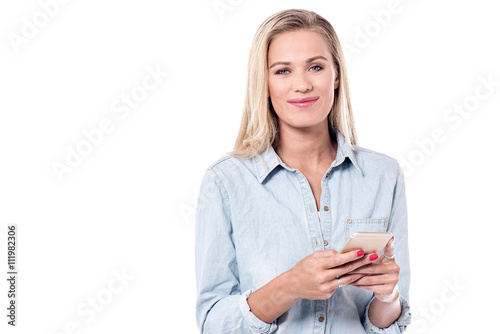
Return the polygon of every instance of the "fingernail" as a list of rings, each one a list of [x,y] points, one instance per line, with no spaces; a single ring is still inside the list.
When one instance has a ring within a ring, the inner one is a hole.
[[[377,254],[373,254],[369,256],[369,260],[372,261],[376,260],[378,257],[378,255]]]
[[[357,253],[358,258],[359,257],[363,256],[365,252],[363,250],[359,250]]]

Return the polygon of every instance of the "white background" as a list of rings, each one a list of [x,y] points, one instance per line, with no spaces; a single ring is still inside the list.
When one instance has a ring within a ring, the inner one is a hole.
[[[6,225],[18,223],[18,327],[7,326],[7,281],[0,279],[1,333],[196,333],[194,262],[194,205],[202,174],[207,167],[232,148],[239,126],[245,89],[248,54],[252,37],[264,18],[287,7],[314,10],[332,23],[345,49],[356,51],[347,56],[352,101],[361,145],[413,164],[406,174],[412,271],[411,298],[414,322],[408,333],[490,333],[496,326],[498,291],[494,272],[498,242],[498,139],[500,80],[498,35],[500,22],[492,1],[371,0],[367,1],[218,1],[230,8],[218,13],[213,0],[181,1],[126,0],[104,1],[70,1],[52,8],[52,17],[42,13],[42,4],[52,1],[19,0],[0,3],[0,86],[0,245],[1,277],[6,277]],[[104,118],[112,121],[113,130],[105,135],[77,165],[58,179],[52,163],[65,163],[69,148],[75,149],[87,139],[82,132],[96,129]],[[150,68],[169,73],[126,117],[114,111],[123,94],[137,93]],[[115,282],[113,273],[126,271],[127,283]],[[428,140],[441,128],[441,142],[432,144]],[[99,311],[89,311],[91,298],[97,298]],[[461,106],[468,114],[448,113],[455,106]],[[380,12],[398,8],[382,22]],[[481,78],[494,82],[488,91]],[[30,31],[27,21],[41,26]]]

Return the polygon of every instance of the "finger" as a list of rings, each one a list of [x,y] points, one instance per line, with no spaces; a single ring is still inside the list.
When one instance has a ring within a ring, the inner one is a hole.
[[[350,285],[352,286],[366,290],[371,291],[378,294],[382,294],[389,293],[392,288],[392,286],[388,285],[361,285],[356,282]]]
[[[317,251],[320,252],[325,252],[318,255],[319,256],[325,259],[325,260],[322,266],[323,269],[331,269],[362,258],[365,253],[361,250],[354,250],[349,252],[343,253],[338,253],[334,250],[328,250],[326,251]]]
[[[353,284],[351,285],[365,290],[366,290],[374,292],[376,297],[381,300],[384,301],[384,300],[389,301],[393,301],[396,299],[394,298],[398,296],[398,289],[396,284],[396,286],[388,284],[380,285],[363,285]]]
[[[392,274],[399,273],[400,267],[394,262],[391,263],[375,263],[368,265],[363,266],[356,269],[351,272],[351,273],[374,274]]]
[[[395,238],[393,235],[384,248],[383,253],[384,254],[388,257],[390,257],[394,256],[395,252],[394,242]],[[390,260],[392,259],[388,259],[384,256],[381,256],[386,260]],[[392,260],[394,260],[393,258]]]
[[[322,250],[316,251],[310,256],[317,258],[329,258],[337,255],[337,251],[333,249],[328,249],[330,250]]]
[[[380,274],[380,267],[379,269],[380,264],[374,264],[376,263],[372,264],[364,265],[358,268],[351,271],[350,273],[353,274],[362,274],[366,275],[373,274]]]
[[[389,274],[380,274],[376,275],[365,275],[353,284],[354,285],[359,287],[388,285],[393,286],[397,284],[399,280],[398,276],[397,275]]]
[[[338,288],[345,285],[349,285],[353,284],[364,276],[365,275],[358,274],[350,275],[352,274],[348,274],[336,279],[334,279],[333,282],[335,286],[335,288]]]
[[[352,272],[353,271],[360,267],[365,266],[370,264],[374,261],[378,259],[378,255],[376,254],[367,254],[367,256],[362,256],[364,257],[357,259],[359,260],[349,262],[342,265],[334,268],[333,267],[329,274],[334,276],[332,277],[340,277]]]

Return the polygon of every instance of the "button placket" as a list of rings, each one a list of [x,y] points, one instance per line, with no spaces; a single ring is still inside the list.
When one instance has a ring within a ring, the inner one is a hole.
[[[328,184],[330,173],[328,172],[322,180],[321,189],[321,203],[323,211],[322,214],[322,222],[321,226],[325,249],[329,249],[328,248],[330,237],[331,225],[330,202],[330,192]]]
[[[296,169],[294,172],[301,187],[308,225],[314,251],[326,249],[329,244],[330,232],[330,228],[331,228],[329,207],[324,204],[329,204],[330,194],[327,180],[323,178],[321,188],[320,206],[323,210],[318,217],[316,206],[316,201],[311,188],[306,178]],[[325,333],[326,319],[327,300],[322,300],[320,301],[315,301],[314,324],[313,333]]]
[[[330,203],[330,193],[328,183],[330,172],[327,172],[325,176],[322,180],[321,189],[320,208],[324,209],[321,213],[321,217],[322,217],[320,226],[323,239],[323,245],[324,249],[328,249],[330,237],[331,225],[331,219],[329,203]],[[318,301],[316,307],[316,321],[317,326],[315,326],[314,333],[324,333],[326,324],[326,319],[328,300]]]
[[[324,249],[324,245],[323,241],[322,230],[318,216],[316,210],[316,204],[312,190],[306,178],[297,169],[293,172],[296,176],[302,190],[303,200],[305,205],[307,221],[311,239],[311,242],[315,251]]]
[[[314,320],[313,333],[316,334],[325,333],[326,317],[326,301],[320,300],[322,301],[319,300],[315,301],[315,310],[314,315],[315,319]]]

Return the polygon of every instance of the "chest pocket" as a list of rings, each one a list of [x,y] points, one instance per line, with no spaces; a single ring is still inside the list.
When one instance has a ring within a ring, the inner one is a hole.
[[[345,239],[349,238],[350,235],[354,232],[384,232],[387,230],[388,218],[383,218],[375,219],[377,218],[355,219],[347,219],[346,223],[345,234]]]

